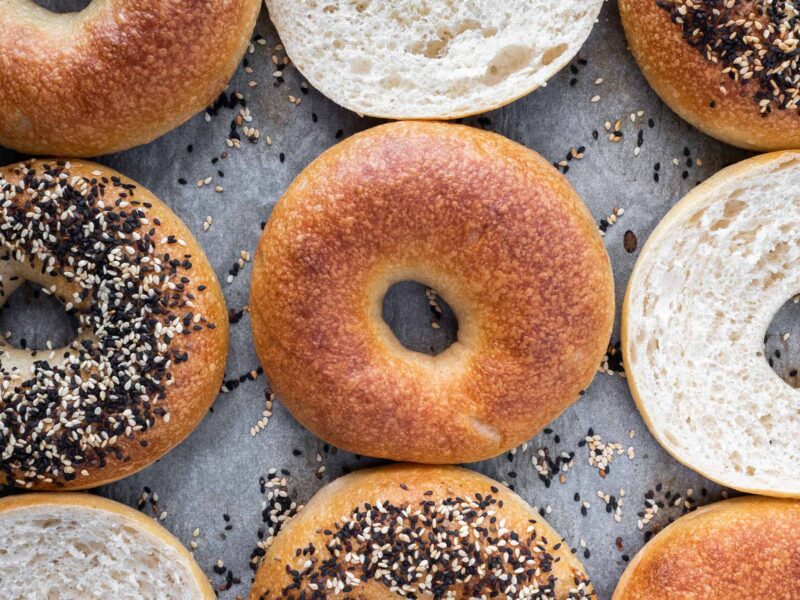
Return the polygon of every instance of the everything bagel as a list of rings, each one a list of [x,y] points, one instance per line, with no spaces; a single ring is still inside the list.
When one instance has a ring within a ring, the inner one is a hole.
[[[40,285],[46,293],[57,296],[79,323],[77,339],[64,349],[36,351],[0,346],[0,477],[25,488],[89,488],[124,477],[150,464],[186,437],[201,420],[219,390],[227,355],[228,329],[224,300],[214,273],[201,248],[175,214],[148,191],[110,169],[86,162],[42,161],[10,166],[0,170],[0,306],[25,279]]]
[[[597,596],[584,568],[558,533],[532,508],[508,488],[480,474],[461,468],[402,464],[360,471],[340,478],[322,489],[281,531],[262,559],[249,600],[321,600],[332,596],[362,600],[425,599],[510,598],[524,600],[596,600]]]
[[[795,3],[759,0],[618,0],[620,15],[630,49],[649,83],[667,105],[681,117],[705,133],[727,143],[753,150],[774,150],[800,147],[800,121],[797,114],[800,103],[800,89],[797,84],[800,71],[797,48],[800,26]]]
[[[24,153],[69,156],[94,156],[123,150],[150,141],[176,127],[211,103],[223,91],[246,48],[261,5],[260,0],[95,0],[79,13],[56,14],[36,5],[32,0],[0,0],[0,144]]]
[[[325,440],[353,452],[397,460],[434,463],[470,462],[492,457],[530,438],[571,404],[592,379],[608,344],[613,318],[613,282],[609,260],[593,219],[566,179],[537,154],[498,135],[458,125],[404,122],[381,126],[355,136],[324,153],[298,177],[274,209],[255,256],[251,295],[252,325],[257,352],[275,392],[302,423]],[[435,358],[403,348],[381,316],[382,300],[391,284],[413,279],[439,291],[455,312],[459,322],[458,341]]]

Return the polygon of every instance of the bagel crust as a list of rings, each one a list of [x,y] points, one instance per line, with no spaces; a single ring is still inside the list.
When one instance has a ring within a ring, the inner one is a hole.
[[[744,497],[713,504],[682,517],[670,525],[645,546],[628,566],[616,589],[613,600],[750,600],[756,599],[787,600],[800,600],[800,546],[797,542],[797,532],[800,527],[800,501]]]
[[[570,547],[526,502],[506,487],[482,475],[461,468],[402,464],[360,471],[341,478],[323,488],[280,532],[262,559],[249,600],[315,600],[334,596],[359,600],[388,600],[402,597],[429,598],[513,598],[523,600],[596,600],[592,584]]]
[[[29,0],[0,0],[0,93],[0,144],[28,154],[72,156],[93,156],[120,151],[152,141],[208,106],[224,89],[246,49],[260,9],[260,0],[95,0],[79,13],[55,14]]]
[[[357,135],[326,152],[302,172],[276,206],[256,252],[251,293],[251,313],[256,349],[274,390],[298,420],[322,438],[346,450],[377,457],[431,463],[471,462],[492,457],[530,438],[567,408],[590,382],[607,347],[613,319],[613,283],[609,260],[593,219],[566,179],[537,154],[500,136],[463,126],[403,121],[381,126]],[[383,296],[392,284],[413,279],[439,291],[459,317],[458,341],[435,358],[403,348],[381,316]]]
[[[175,214],[147,190],[113,170],[85,161],[41,160],[0,168],[0,305],[25,279],[60,299],[79,324],[77,339],[62,350],[24,350],[1,345],[0,355],[0,478],[20,487],[43,489],[84,489],[123,478],[154,462],[189,435],[206,413],[218,392],[225,369],[228,346],[228,324],[224,299],[213,270],[199,244]]]
[[[753,1],[722,2],[718,0],[619,0],[619,9],[630,49],[649,83],[662,99],[681,117],[708,135],[733,145],[752,150],[776,150],[800,147],[800,118],[797,107],[800,98],[795,81],[800,73],[793,45],[800,36],[800,25],[794,15],[793,3]]]

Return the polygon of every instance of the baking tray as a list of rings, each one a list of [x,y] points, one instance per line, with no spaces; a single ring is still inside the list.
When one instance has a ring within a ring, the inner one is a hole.
[[[250,557],[263,529],[261,480],[272,469],[286,469],[289,494],[298,504],[307,501],[317,489],[346,471],[377,463],[327,446],[299,425],[276,400],[269,421],[255,436],[253,430],[264,417],[267,383],[258,372],[247,311],[251,263],[239,260],[253,252],[272,207],[295,176],[316,156],[343,138],[379,123],[344,110],[307,86],[295,68],[283,64],[285,54],[264,9],[251,48],[227,92],[241,92],[251,119],[235,126],[241,142],[227,142],[232,120],[244,109],[227,101],[147,146],[97,159],[143,184],[174,209],[196,235],[217,271],[233,320],[227,375],[229,391],[221,394],[197,430],[180,446],[143,472],[95,491],[153,515],[185,543],[195,542],[195,557],[224,598],[247,597],[251,582]],[[585,201],[604,233],[614,270],[618,312],[631,269],[650,232],[670,207],[697,183],[747,154],[704,136],[679,119],[651,91],[628,52],[615,3],[606,2],[591,37],[576,58],[543,88],[505,108],[463,122],[497,132],[534,149],[561,168]],[[610,373],[600,372],[584,396],[545,431],[517,451],[470,467],[508,484],[539,509],[575,549],[590,572],[601,599],[609,599],[627,560],[641,548],[648,536],[692,506],[714,501],[729,493],[678,464],[656,444],[640,418],[619,368],[618,355],[609,360]],[[453,332],[447,317],[440,329],[432,329],[430,308],[421,286],[404,286],[394,291],[384,314],[401,338],[419,348],[440,347]],[[14,329],[14,336],[26,335],[30,346],[64,334],[65,323],[49,308],[26,291],[21,292],[0,315],[0,331]],[[783,361],[775,367],[787,371],[799,335],[786,341],[771,334],[767,349],[783,348]],[[799,313],[788,311],[772,325],[772,334],[787,332]],[[0,148],[2,165],[25,157]],[[602,468],[604,454],[614,453],[607,470]],[[612,341],[619,340],[619,317]]]

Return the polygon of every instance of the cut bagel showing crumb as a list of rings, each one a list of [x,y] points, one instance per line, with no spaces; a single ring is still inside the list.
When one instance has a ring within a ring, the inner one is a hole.
[[[652,433],[676,459],[718,483],[744,491],[775,496],[800,497],[800,391],[779,378],[765,358],[765,333],[778,310],[800,290],[800,151],[787,151],[760,156],[729,167],[693,190],[669,212],[648,240],[631,277],[623,310],[622,344],[626,373],[634,397]]]
[[[122,504],[92,495],[76,493],[40,493],[12,496],[0,500],[0,598],[7,600],[82,600],[92,598],[122,600],[214,600],[216,596],[209,582],[190,554],[177,539],[152,519]]]
[[[466,2],[454,0],[397,1],[359,0],[266,0],[269,12],[290,58],[311,84],[338,104],[361,114],[389,118],[450,119],[479,113],[505,105],[541,86],[573,58],[590,33],[602,5],[603,0],[473,0]]]

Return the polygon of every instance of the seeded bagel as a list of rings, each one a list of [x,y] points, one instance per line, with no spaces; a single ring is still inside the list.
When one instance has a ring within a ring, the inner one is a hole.
[[[676,459],[716,482],[747,492],[800,498],[800,392],[781,379],[771,368],[765,356],[765,335],[774,316],[800,289],[800,197],[796,183],[800,178],[800,151],[784,151],[756,157],[724,169],[692,191],[672,208],[648,239],[629,280],[622,316],[622,346],[627,380],[639,408],[653,435]]]
[[[459,468],[411,465],[393,465],[349,474],[324,487],[280,532],[262,560],[249,600],[289,600],[329,598],[328,594],[363,600],[387,600],[400,597],[433,598],[515,598],[531,600],[587,600],[597,598],[586,572],[565,541],[528,504],[504,486],[480,474]]]
[[[150,141],[176,127],[207,106],[223,91],[246,49],[260,9],[261,0],[94,0],[82,12],[58,14],[36,5],[32,0],[0,0],[0,103],[0,144],[27,154],[70,156],[94,156],[123,150]]]
[[[192,556],[176,538],[152,519],[122,504],[93,495],[73,493],[51,493],[47,494],[24,494],[0,499],[0,597],[9,600],[84,600],[90,598],[126,600],[214,600],[216,595]]]
[[[800,66],[796,50],[800,27],[795,3],[752,0],[725,2],[718,0],[619,0],[620,13],[631,51],[651,86],[678,115],[705,133],[730,144],[753,150],[774,150],[800,147],[800,119],[798,115]]]
[[[437,123],[403,122],[384,125],[359,134],[327,151],[300,174],[274,209],[254,258],[250,306],[256,349],[275,393],[303,425],[332,444],[360,454],[413,462],[460,463],[487,459],[527,440],[574,402],[592,379],[607,348],[614,312],[612,272],[606,250],[591,215],[564,177],[536,153],[498,135],[462,126]],[[394,283],[413,279],[439,291],[458,317],[458,340],[441,354],[432,357],[403,347],[381,316],[383,296]]]
[[[800,547],[797,543],[797,532],[800,527],[800,501],[744,497],[716,503],[682,517],[661,532],[639,552],[627,568],[616,589],[613,600],[800,600]]]
[[[228,329],[224,300],[214,273],[198,243],[174,213],[147,190],[114,171],[93,163],[54,161],[27,162],[0,169],[0,306],[26,280],[42,286],[42,290],[59,298],[79,323],[77,338],[64,349],[24,350],[0,342],[0,478],[21,487],[75,489],[92,487],[124,477],[149,465],[185,438],[202,419],[219,390],[227,357]]]

